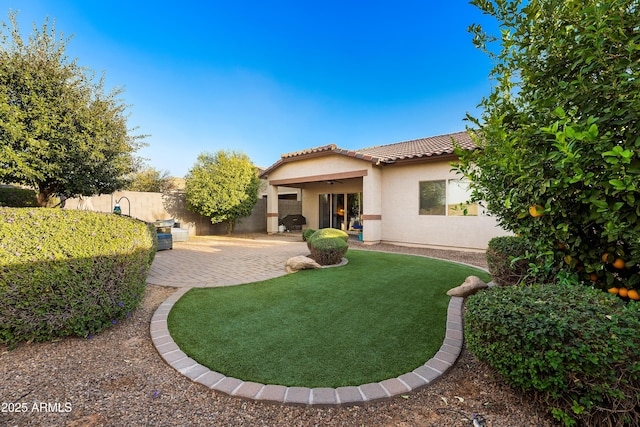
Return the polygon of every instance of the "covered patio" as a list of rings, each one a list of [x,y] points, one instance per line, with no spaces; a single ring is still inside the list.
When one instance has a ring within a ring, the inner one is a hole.
[[[381,170],[375,164],[371,156],[365,157],[346,154],[334,145],[330,145],[281,156],[281,160],[262,173],[261,177],[267,179],[267,233],[277,233],[280,216],[278,209],[278,193],[279,187],[301,188],[302,214],[306,220],[306,227],[315,229],[324,228],[336,228],[352,234],[362,233],[362,241],[369,243],[378,243],[381,239],[382,204],[380,195],[381,191]],[[312,171],[321,173],[308,174]]]

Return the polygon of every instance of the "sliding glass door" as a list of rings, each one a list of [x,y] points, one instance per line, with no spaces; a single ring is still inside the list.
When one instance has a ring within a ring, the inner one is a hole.
[[[346,216],[347,231],[360,231],[362,228],[362,193],[348,193],[347,196],[347,212],[346,210],[347,218]]]
[[[362,193],[326,193],[319,195],[319,228],[336,228],[345,231],[357,231],[359,225],[361,225],[362,205]]]
[[[331,194],[319,194],[319,222],[318,229],[327,228],[331,228]]]

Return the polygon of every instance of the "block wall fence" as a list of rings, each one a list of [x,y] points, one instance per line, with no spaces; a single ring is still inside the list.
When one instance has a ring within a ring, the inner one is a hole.
[[[226,234],[226,224],[212,224],[209,218],[191,212],[186,209],[186,200],[183,192],[175,191],[164,194],[151,192],[118,191],[112,194],[81,198],[66,199],[64,208],[96,211],[101,212],[112,212],[116,202],[120,205],[123,214],[148,222],[159,220],[173,219],[180,224],[180,228],[187,229],[190,235],[217,235]],[[266,198],[259,198],[251,215],[237,221],[234,233],[255,233],[266,232]],[[279,200],[279,212],[281,217],[291,214],[302,214],[301,202],[294,200]]]

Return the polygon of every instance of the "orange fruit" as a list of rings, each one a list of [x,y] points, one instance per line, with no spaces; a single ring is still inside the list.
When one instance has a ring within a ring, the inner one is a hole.
[[[625,261],[619,258],[617,258],[613,263],[612,265],[617,269],[621,269],[625,268]]]
[[[628,291],[628,298],[632,299],[637,301],[640,300],[640,295],[637,290],[633,289],[632,289]]]
[[[592,282],[596,282],[598,279],[598,278],[597,274],[593,273],[591,273],[589,277]]]
[[[566,249],[566,245],[561,242],[558,242],[558,247],[560,250],[564,250]]]
[[[608,289],[608,292],[612,294],[617,294],[619,293],[619,289],[617,287],[613,287]]]
[[[621,287],[619,290],[618,295],[621,297],[626,298],[628,295],[628,289],[624,287]]]
[[[544,207],[540,205],[533,205],[529,207],[529,212],[532,217],[540,217],[544,215]]]
[[[608,253],[604,253],[602,256],[602,261],[606,263],[607,263],[611,262],[609,260],[609,255]]]

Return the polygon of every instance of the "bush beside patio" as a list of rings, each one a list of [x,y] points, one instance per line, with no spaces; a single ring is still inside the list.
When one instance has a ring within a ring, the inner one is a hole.
[[[139,305],[145,286],[146,276],[155,252],[155,232],[144,223],[130,218],[91,212],[36,208],[0,208],[0,321],[0,343],[12,343],[29,340],[44,341],[57,337],[71,335],[86,336],[99,332],[127,315]]]
[[[466,342],[469,350],[480,360],[488,363],[504,376],[509,385],[528,393],[547,408],[555,417],[566,425],[640,425],[640,335],[640,305],[634,302],[626,303],[617,297],[576,283],[572,284],[566,281],[560,284],[502,287],[496,287],[487,292],[481,292],[468,299],[465,320]]]
[[[522,282],[527,283],[531,283],[533,278],[529,276],[529,262],[528,255],[535,252],[534,247],[522,237],[512,236],[500,236],[491,239],[488,243],[486,254],[487,265],[493,281],[498,285],[502,286],[515,285]]]
[[[325,228],[315,232],[306,238],[307,245],[311,253],[310,257],[316,261],[319,265],[332,265],[340,263],[343,257],[346,253],[348,249],[348,234],[341,230],[330,228]]]
[[[7,207],[37,207],[36,191],[19,188],[8,187],[6,188],[0,188],[0,206]]]

